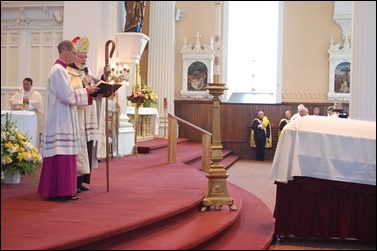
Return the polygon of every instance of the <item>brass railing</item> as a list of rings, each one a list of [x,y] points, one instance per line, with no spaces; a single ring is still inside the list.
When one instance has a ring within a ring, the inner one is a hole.
[[[178,121],[187,125],[201,132],[202,134],[202,170],[206,173],[208,173],[210,167],[211,151],[211,142],[212,134],[209,132],[195,125],[172,114],[168,113],[168,163],[175,163],[177,155],[177,133]]]

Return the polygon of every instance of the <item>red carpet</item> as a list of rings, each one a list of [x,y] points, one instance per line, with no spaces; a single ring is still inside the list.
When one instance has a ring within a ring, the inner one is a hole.
[[[137,156],[126,156],[120,159],[113,159],[109,161],[110,185],[109,193],[106,189],[106,162],[100,163],[99,168],[93,170],[91,190],[80,194],[80,199],[76,201],[46,201],[37,196],[38,177],[22,177],[21,183],[15,185],[1,184],[1,250],[29,249],[125,249],[194,249],[198,248],[209,249],[266,249],[272,240],[274,222],[270,211],[258,198],[240,188],[228,183],[228,191],[239,211],[230,211],[226,205],[220,211],[210,210],[206,212],[199,212],[201,202],[206,194],[208,180],[203,173],[182,163],[167,164],[167,148],[162,148]],[[201,148],[200,144],[185,143],[178,146],[178,160],[200,154]]]
[[[151,150],[161,148],[167,147],[168,140],[163,138],[156,138],[156,139],[139,142],[137,143],[138,149],[138,153],[148,154]],[[187,142],[189,140],[185,138],[178,138],[177,140],[177,144],[179,144],[183,142]]]

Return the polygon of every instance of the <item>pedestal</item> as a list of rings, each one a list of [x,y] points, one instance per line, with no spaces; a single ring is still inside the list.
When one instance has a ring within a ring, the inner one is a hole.
[[[119,124],[118,145],[118,154],[122,156],[127,155],[131,155],[133,146],[135,132],[134,129],[133,124],[129,122],[129,117],[125,114],[121,114],[119,118]]]
[[[136,66],[139,62],[146,45],[149,40],[149,37],[142,33],[138,32],[126,32],[122,33],[116,33],[117,58],[119,58],[120,62],[127,63],[130,68],[129,79],[129,84],[132,89],[135,77]],[[120,155],[131,155],[133,151],[134,139],[135,132],[132,122],[131,124],[127,115],[127,104],[128,86],[125,86],[118,91],[119,97],[119,103],[121,112],[120,117],[120,125],[118,139],[118,150]]]

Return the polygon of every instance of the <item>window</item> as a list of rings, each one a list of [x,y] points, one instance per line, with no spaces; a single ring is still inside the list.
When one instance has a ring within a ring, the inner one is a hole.
[[[282,24],[279,20],[282,16],[282,3],[278,1],[268,2],[260,2],[262,1],[251,2],[229,1],[224,7],[225,18],[224,27],[224,53],[223,58],[224,62],[224,79],[229,90],[227,94],[229,98],[228,102],[245,103],[275,103],[280,102],[281,98],[281,70],[281,57],[282,53],[280,52],[282,37],[282,33],[278,31]]]

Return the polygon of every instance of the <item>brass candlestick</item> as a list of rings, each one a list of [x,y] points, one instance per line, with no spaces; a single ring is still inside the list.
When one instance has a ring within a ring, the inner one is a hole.
[[[138,155],[137,139],[139,123],[139,108],[141,104],[142,103],[133,103],[135,104],[134,119],[134,128],[135,132],[134,139],[134,144],[132,152],[133,157],[134,156],[138,156],[139,154]]]
[[[167,139],[168,138],[167,131],[167,119],[168,121],[167,114],[167,100],[168,99],[164,98],[164,114],[165,118],[164,125],[164,139]]]
[[[227,189],[226,180],[228,176],[224,167],[220,162],[223,158],[222,154],[222,150],[220,128],[220,101],[219,97],[223,94],[223,91],[227,89],[223,83],[210,83],[207,88],[209,92],[213,97],[212,116],[212,132],[211,157],[212,163],[207,174],[207,178],[209,179],[208,187],[208,191],[206,196],[202,202],[202,206],[201,211],[207,211],[210,206],[214,205],[216,210],[220,210],[223,204],[229,205],[231,211],[236,211],[237,207],[233,203],[233,199],[230,197]]]

